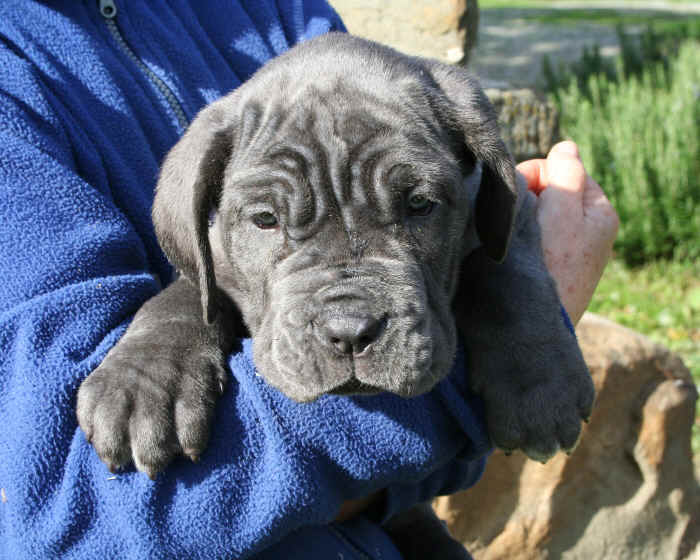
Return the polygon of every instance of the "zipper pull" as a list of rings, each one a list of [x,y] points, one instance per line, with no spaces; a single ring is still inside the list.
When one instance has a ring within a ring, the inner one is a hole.
[[[101,15],[107,19],[115,19],[117,12],[117,8],[114,0],[99,0],[99,7]]]

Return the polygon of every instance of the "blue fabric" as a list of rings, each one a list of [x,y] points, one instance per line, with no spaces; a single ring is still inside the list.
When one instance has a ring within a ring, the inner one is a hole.
[[[334,523],[329,526],[313,526],[299,532],[262,552],[255,560],[306,560],[317,558],[340,560],[359,558],[390,559],[400,558],[400,554],[392,542],[386,536],[378,525],[369,521],[361,515],[354,518],[342,524]]]
[[[372,398],[326,397],[310,405],[298,406],[264,384],[254,373],[248,340],[231,359],[232,381],[219,406],[211,445],[197,466],[180,459],[154,483],[141,473],[109,474],[77,427],[74,410],[77,387],[120,337],[137,308],[171,279],[172,272],[155,240],[149,212],[159,164],[183,131],[166,99],[117,45],[98,10],[98,0],[1,0],[0,5],[0,389],[0,559],[75,558],[248,558],[268,548],[265,558],[287,558],[287,550],[308,551],[305,558],[354,557],[340,546],[337,531],[389,559],[398,555],[379,527],[365,520],[329,527],[342,501],[387,487],[384,518],[421,500],[471,486],[480,476],[488,446],[476,402],[469,396],[461,357],[450,378],[425,397],[407,401],[388,395]],[[343,26],[333,11],[322,0],[152,0],[141,2],[117,0],[116,24],[139,60],[171,89],[188,120],[209,102],[237,86],[267,60],[303,39]]]

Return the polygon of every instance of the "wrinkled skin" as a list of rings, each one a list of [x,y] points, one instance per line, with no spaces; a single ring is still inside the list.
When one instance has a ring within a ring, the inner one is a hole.
[[[289,111],[284,100],[263,115],[243,104],[241,119],[252,123],[248,133],[234,132],[234,143],[247,147],[232,157],[226,169],[216,221],[210,233],[216,278],[224,278],[231,271],[231,279],[218,284],[240,307],[253,339],[256,366],[265,380],[298,401],[309,401],[325,393],[368,393],[387,390],[408,398],[427,391],[449,371],[455,350],[456,331],[449,304],[456,290],[455,255],[463,254],[470,202],[469,195],[478,185],[479,168],[465,168],[445,147],[447,140],[423,125],[403,133],[396,124],[411,118],[411,110],[398,105],[382,120],[381,103],[371,98],[371,92],[339,79],[327,92],[314,83],[295,94],[302,100]],[[342,338],[346,329],[364,329],[366,340],[344,348]],[[268,228],[255,225],[256,216],[266,212],[276,217],[276,225]],[[426,209],[411,210],[409,198],[420,196],[429,201]],[[362,100],[366,114],[358,114],[353,102],[346,111],[343,99]],[[429,162],[426,169],[416,163]]]
[[[224,380],[223,359],[236,337],[247,331],[253,337],[255,366],[266,381],[297,401],[310,401],[324,394],[369,394],[387,390],[408,398],[427,392],[450,371],[459,332],[468,353],[471,386],[484,398],[489,432],[494,444],[509,451],[520,449],[539,461],[574,446],[594,399],[592,384],[575,339],[563,323],[555,286],[544,265],[532,197],[516,176],[512,159],[499,137],[495,115],[477,83],[460,69],[402,55],[378,45],[342,34],[329,34],[296,47],[264,67],[240,88],[203,110],[165,160],[152,213],[160,244],[184,276],[141,309],[122,340],[82,385],[78,397],[78,420],[103,460],[114,469],[131,461],[154,477],[178,452],[196,458],[206,446],[213,407]],[[446,558],[463,557],[422,506],[389,526],[407,559],[414,556],[405,535],[425,535]],[[196,368],[191,356],[205,361]]]

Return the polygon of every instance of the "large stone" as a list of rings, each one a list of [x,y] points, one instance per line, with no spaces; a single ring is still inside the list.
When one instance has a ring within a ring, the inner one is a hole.
[[[408,54],[433,58],[450,62],[466,62],[470,51],[476,43],[478,27],[478,8],[476,0],[330,0],[351,33],[386,44]]]
[[[477,560],[504,559],[515,560],[555,558],[588,560],[592,559],[679,560],[700,557],[700,488],[694,474],[690,438],[698,393],[687,369],[678,357],[638,333],[588,313],[577,327],[578,337],[596,386],[597,398],[591,421],[586,425],[578,447],[570,457],[560,454],[544,465],[526,459],[523,455],[506,456],[497,451],[490,459],[483,480],[469,491],[436,500],[435,509]]]

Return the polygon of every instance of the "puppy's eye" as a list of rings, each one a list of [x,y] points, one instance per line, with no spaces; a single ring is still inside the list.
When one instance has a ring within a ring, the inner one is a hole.
[[[413,215],[424,216],[430,214],[434,207],[434,202],[430,200],[424,195],[412,195],[408,200],[408,208],[409,212]]]
[[[271,229],[276,228],[278,224],[278,220],[276,216],[269,212],[261,212],[254,215],[252,219],[254,224],[261,229]]]

